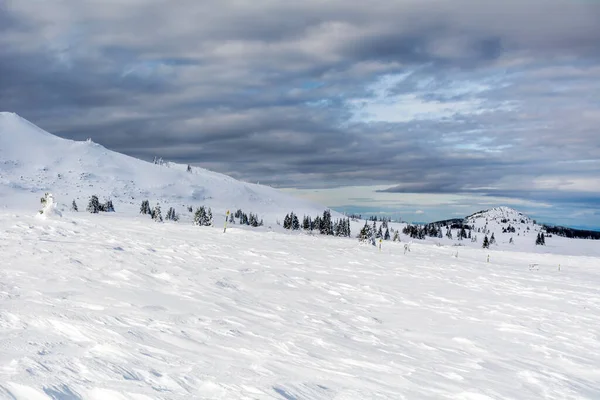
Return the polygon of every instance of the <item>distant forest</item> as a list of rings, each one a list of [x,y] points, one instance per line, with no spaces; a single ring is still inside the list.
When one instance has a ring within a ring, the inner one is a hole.
[[[600,232],[596,231],[584,230],[574,229],[565,227],[557,226],[553,226],[543,225],[547,233],[559,236],[570,238],[587,239],[600,240]]]

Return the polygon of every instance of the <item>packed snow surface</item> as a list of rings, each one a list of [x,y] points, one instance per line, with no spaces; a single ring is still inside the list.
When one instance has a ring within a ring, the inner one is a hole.
[[[600,257],[545,254],[414,243],[405,255],[403,243],[384,242],[381,250],[356,240],[233,228],[226,230],[180,223],[154,223],[148,218],[112,214],[64,213],[62,218],[37,219],[33,213],[0,212],[0,399],[403,399],[600,399]],[[598,242],[570,241],[571,247],[584,246],[578,253],[583,254]]]

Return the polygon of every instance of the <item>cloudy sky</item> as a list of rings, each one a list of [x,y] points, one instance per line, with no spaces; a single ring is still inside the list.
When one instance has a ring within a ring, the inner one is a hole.
[[[259,181],[343,210],[366,213],[382,211],[416,222],[453,217],[497,205],[511,205],[543,221],[600,228],[600,0],[372,0],[365,2],[334,0],[307,0],[296,2],[265,0],[0,0],[0,110],[16,112],[47,130],[64,137],[80,140],[90,137],[109,148],[145,159],[161,156],[168,160],[199,165],[248,181]]]

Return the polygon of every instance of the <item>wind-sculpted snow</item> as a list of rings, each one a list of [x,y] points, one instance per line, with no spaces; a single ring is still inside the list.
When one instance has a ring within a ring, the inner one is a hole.
[[[489,251],[470,248],[452,248],[414,243],[406,256],[402,244],[385,242],[381,251],[352,239],[323,238],[230,228],[225,235],[218,229],[167,223],[158,225],[145,218],[67,213],[63,218],[42,220],[29,215],[0,214],[0,399],[428,399],[535,399],[600,398],[600,258]]]

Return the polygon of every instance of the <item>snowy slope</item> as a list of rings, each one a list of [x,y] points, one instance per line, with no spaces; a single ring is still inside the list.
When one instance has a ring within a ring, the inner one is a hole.
[[[156,224],[149,220],[113,214],[64,213],[62,218],[39,219],[26,214],[0,212],[0,252],[3,262],[0,272],[0,399],[278,399],[282,400],[357,399],[600,399],[600,261],[598,257],[549,255],[462,248],[457,259],[454,248],[415,243],[405,256],[402,244],[386,242],[381,250],[349,240],[242,230],[232,227],[225,235],[219,229],[194,227],[188,224]]]
[[[141,200],[148,199],[152,205],[160,201],[163,205],[176,207],[178,212],[184,212],[187,205],[197,206],[204,205],[211,207],[217,217],[228,209],[234,211],[239,208],[247,213],[252,212],[270,222],[281,219],[290,211],[302,214],[316,215],[322,213],[325,207],[295,198],[269,187],[241,182],[227,176],[196,167],[188,174],[186,166],[176,164],[156,165],[112,151],[90,141],[78,142],[56,137],[12,113],[2,112],[0,116],[0,205],[5,208],[36,209],[39,205],[39,198],[46,191],[52,192],[56,200],[69,207],[74,198],[83,210],[92,194],[98,195],[101,201],[112,198],[117,211],[138,212]]]

